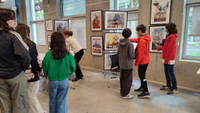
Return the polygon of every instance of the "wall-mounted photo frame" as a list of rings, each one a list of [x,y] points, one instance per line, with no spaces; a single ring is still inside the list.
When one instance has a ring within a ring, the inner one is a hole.
[[[124,36],[123,38],[122,33],[116,32],[107,32],[105,33],[104,34],[104,50],[107,51],[117,51],[118,47],[118,46],[120,39],[124,39]]]
[[[127,26],[127,22],[128,12],[126,11],[105,11],[104,18],[104,29],[107,30],[122,30],[126,28]]]
[[[68,30],[69,26],[68,20],[56,20],[55,23],[55,31],[61,31]]]
[[[53,29],[54,27],[53,28],[54,24],[53,22],[55,21],[52,20],[46,20],[46,30],[49,31],[53,31]]]
[[[117,52],[113,52],[111,53],[104,53],[104,70],[110,70],[111,68],[111,61],[110,56],[117,54]]]
[[[103,24],[102,11],[103,10],[94,10],[90,12],[90,18],[91,16],[90,25],[91,31],[102,31],[103,26],[102,28]]]
[[[165,26],[152,26],[154,27],[150,27],[150,35],[151,39],[150,46],[150,52],[163,52],[161,51],[157,51],[157,48],[162,47],[162,40],[166,38]]]
[[[48,35],[47,37],[47,41],[49,49],[50,50],[51,39],[51,35]]]
[[[91,42],[92,46],[90,47],[92,47],[91,52],[92,50],[92,55],[101,56],[102,56],[103,52],[103,40],[102,36],[92,36],[91,38]]]
[[[170,22],[171,8],[171,0],[152,0],[151,3],[151,24],[168,24]]]

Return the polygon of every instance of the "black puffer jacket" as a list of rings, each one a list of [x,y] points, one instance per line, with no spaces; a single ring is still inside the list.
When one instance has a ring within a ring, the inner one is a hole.
[[[41,72],[41,67],[39,65],[37,57],[38,57],[38,53],[36,48],[36,44],[32,41],[31,40],[27,40],[27,44],[29,48],[29,52],[32,59],[31,62],[31,69],[32,73],[36,76],[34,78],[28,81],[29,82],[34,82],[39,80],[40,79],[38,73],[39,72]]]
[[[12,31],[8,32],[1,30],[0,31],[0,79],[10,79],[15,77],[20,74],[23,70],[25,70],[29,67],[31,60],[31,58],[28,51],[25,47],[24,43],[21,38],[17,33]]]

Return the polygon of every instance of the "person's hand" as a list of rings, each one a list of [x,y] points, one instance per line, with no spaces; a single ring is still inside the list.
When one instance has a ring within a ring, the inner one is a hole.
[[[39,71],[39,76],[43,77],[44,75],[43,71],[41,71],[40,73]]]
[[[161,51],[162,49],[162,47],[157,48],[158,51]]]

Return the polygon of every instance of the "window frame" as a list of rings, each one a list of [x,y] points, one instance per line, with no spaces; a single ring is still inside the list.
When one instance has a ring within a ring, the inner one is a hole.
[[[200,57],[186,56],[186,53],[187,49],[186,51],[187,47],[187,41],[189,22],[189,15],[190,11],[189,11],[191,7],[198,6],[200,7],[200,2],[197,2],[193,3],[188,3],[186,4],[185,19],[185,23],[184,21],[185,26],[183,32],[184,30],[182,45],[180,51],[181,49],[181,57],[180,61],[184,61],[195,62],[200,62]]]
[[[32,2],[35,0],[29,0],[27,1],[26,2],[26,8],[27,20],[27,24],[30,28],[31,29],[30,34],[30,36],[31,40],[35,42],[37,46],[46,46],[46,40],[44,44],[38,44],[37,32],[37,28],[38,27],[34,28],[34,24],[36,24],[42,22],[45,24],[45,19],[41,20],[36,20],[38,19],[34,20],[33,17],[34,16],[36,15],[33,15],[33,4],[36,5],[34,3],[36,2]],[[34,32],[34,29],[36,29],[36,32]]]

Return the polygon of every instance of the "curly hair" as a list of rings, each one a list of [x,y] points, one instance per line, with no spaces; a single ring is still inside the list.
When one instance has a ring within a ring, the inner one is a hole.
[[[16,18],[15,16],[15,12],[13,10],[2,8],[0,8],[0,29],[5,31],[14,30],[13,28],[9,27],[9,25],[7,23],[8,20],[12,20]]]
[[[65,39],[62,33],[60,32],[54,32],[51,36],[51,43],[50,48],[51,46],[52,55],[55,60],[57,59],[61,59],[65,57],[66,54],[69,54],[69,52],[66,48]]]

